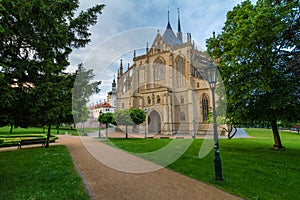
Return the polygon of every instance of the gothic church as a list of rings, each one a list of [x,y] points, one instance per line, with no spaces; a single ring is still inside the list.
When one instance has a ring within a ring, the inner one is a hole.
[[[209,60],[205,54],[196,48],[190,33],[187,33],[186,41],[183,40],[183,36],[181,30],[179,11],[178,12],[178,29],[176,35],[171,26],[168,12],[168,22],[165,30],[162,35],[158,32],[150,48],[146,47],[146,53],[138,56],[134,50],[133,63],[127,70],[123,70],[123,64],[121,60],[118,72],[117,93],[117,109],[127,109],[131,107],[137,107],[143,109],[146,113],[146,122],[133,130],[140,133],[146,132],[150,134],[156,134],[158,133],[166,135],[173,134],[194,134],[200,131],[207,122],[212,103],[211,100],[211,94],[208,83],[205,80],[205,68],[208,64]]]

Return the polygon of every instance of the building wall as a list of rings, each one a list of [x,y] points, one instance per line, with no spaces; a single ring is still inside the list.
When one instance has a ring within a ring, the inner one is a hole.
[[[127,109],[131,107],[138,107],[142,109],[146,108],[148,109],[146,122],[148,131],[159,132],[163,134],[186,133],[192,134],[196,128],[196,132],[200,128],[202,123],[206,123],[207,119],[203,119],[203,106],[208,107],[208,112],[211,106],[211,95],[209,87],[204,78],[204,68],[208,62],[203,53],[195,49],[193,44],[189,41],[185,43],[172,47],[163,43],[159,32],[150,50],[147,49],[146,54],[133,58],[134,64],[124,72],[120,69],[118,78],[117,91],[117,109]],[[208,104],[203,105],[203,98],[207,98]],[[160,118],[160,122],[156,121]],[[122,62],[120,67],[122,69]]]

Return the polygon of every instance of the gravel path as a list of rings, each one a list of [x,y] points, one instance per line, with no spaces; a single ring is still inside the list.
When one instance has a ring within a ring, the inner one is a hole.
[[[119,161],[122,165],[122,160],[135,159],[130,155],[116,151],[112,151],[108,153],[109,149],[105,149],[106,145],[102,144],[98,141],[94,140],[90,137],[77,137],[65,135],[61,135],[55,144],[66,144],[79,171],[92,195],[91,199],[101,200],[106,199],[110,200],[129,199],[157,200],[158,199],[187,199],[208,200],[241,199],[213,187],[166,169],[162,169],[146,173],[128,173],[116,170],[100,162],[97,154],[101,157],[103,153],[108,154],[112,154],[108,157],[114,157],[118,159],[123,158]],[[129,161],[136,163],[140,162],[137,157],[138,161]],[[120,153],[123,156],[116,156]]]

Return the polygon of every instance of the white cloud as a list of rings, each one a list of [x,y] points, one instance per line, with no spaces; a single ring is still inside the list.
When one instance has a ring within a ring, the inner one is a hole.
[[[177,30],[177,8],[180,8],[181,27],[183,32],[184,40],[186,40],[186,32],[192,32],[192,38],[200,49],[205,49],[205,40],[212,36],[212,32],[220,33],[226,19],[226,13],[233,8],[236,4],[242,2],[238,0],[174,0],[176,1],[168,0],[164,1],[158,0],[144,0],[140,1],[132,0],[104,0],[100,2],[106,5],[98,19],[98,23],[91,28],[92,36],[91,38],[92,42],[83,49],[78,50],[74,50],[70,58],[71,66],[70,71],[76,69],[79,63],[83,63],[86,67],[94,69],[95,79],[102,80],[102,91],[99,98],[106,98],[106,94],[111,88],[111,83],[118,70],[120,57],[124,58],[124,65],[129,62],[132,63],[133,50],[138,50],[145,49],[147,41],[150,47],[156,35],[157,28],[165,29],[167,22],[167,11],[169,6],[170,14],[170,22],[175,33]],[[85,9],[99,2],[95,0],[85,1],[87,0],[81,0],[80,8]]]

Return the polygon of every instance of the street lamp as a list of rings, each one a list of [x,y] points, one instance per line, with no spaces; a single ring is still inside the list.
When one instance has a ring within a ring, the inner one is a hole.
[[[100,109],[98,120],[99,118],[99,132],[98,136],[100,139],[101,135],[101,124],[100,117],[102,113],[102,111]]]
[[[144,133],[145,134],[144,137],[147,138],[147,118],[148,108],[145,108],[144,106],[144,112],[146,116],[145,124],[145,128]]]
[[[196,132],[195,127],[196,123],[195,125],[195,120],[193,120],[193,130],[194,136],[193,134],[193,139],[196,139]]]
[[[207,66],[205,70],[208,82],[212,92],[213,114],[213,119],[214,127],[213,125],[214,139],[214,162],[215,176],[215,180],[220,181],[222,181],[222,175],[221,162],[219,148],[218,137],[217,126],[216,117],[215,98],[215,90],[217,79],[217,67],[214,65],[212,60],[211,60],[209,65]]]

